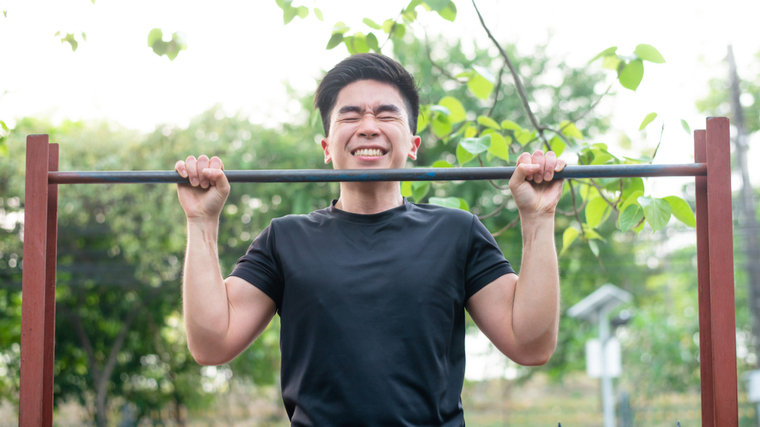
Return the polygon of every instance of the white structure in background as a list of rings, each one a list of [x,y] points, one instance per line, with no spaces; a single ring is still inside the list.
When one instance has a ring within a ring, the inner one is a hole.
[[[757,403],[758,407],[758,423],[760,426],[760,370],[754,370],[748,372],[744,374],[744,379],[748,381],[747,392],[747,399],[748,401]]]
[[[595,378],[601,378],[604,421],[604,427],[615,427],[615,403],[612,378],[620,376],[621,368],[620,345],[616,338],[610,336],[610,324],[609,313],[619,305],[630,302],[632,298],[631,294],[611,284],[606,284],[599,288],[567,311],[568,316],[598,323],[599,327],[599,339],[594,339],[587,342],[586,351],[587,374]]]

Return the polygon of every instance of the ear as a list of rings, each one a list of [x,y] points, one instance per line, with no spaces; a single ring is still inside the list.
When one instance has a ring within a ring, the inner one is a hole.
[[[331,161],[331,156],[329,152],[329,145],[327,139],[322,139],[321,141],[321,145],[323,149],[324,153],[324,160],[325,164],[329,164]]]
[[[411,142],[411,148],[408,154],[408,157],[413,160],[416,160],[418,151],[421,143],[421,138],[416,135],[412,137]]]

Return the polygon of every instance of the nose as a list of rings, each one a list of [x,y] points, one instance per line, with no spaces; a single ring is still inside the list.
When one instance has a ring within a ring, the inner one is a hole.
[[[371,138],[379,136],[380,132],[377,122],[374,116],[370,114],[365,114],[362,119],[359,126],[358,131],[359,135],[366,138]]]

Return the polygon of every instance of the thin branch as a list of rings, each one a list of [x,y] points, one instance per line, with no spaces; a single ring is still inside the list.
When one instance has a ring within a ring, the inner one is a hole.
[[[520,218],[518,215],[515,219],[514,219],[504,227],[496,232],[490,234],[494,237],[497,237],[507,230],[511,228],[515,227]]]
[[[576,207],[576,200],[575,191],[572,183],[572,179],[571,179],[567,181],[570,188],[572,199],[572,204],[575,215],[575,217],[579,224],[581,229],[581,234],[584,239],[585,239],[585,232],[582,225],[583,224],[579,217],[578,209]]]
[[[663,121],[661,132],[658,143],[652,156],[652,164],[658,151],[661,144],[662,138],[664,131],[664,130],[665,125]]]
[[[492,180],[489,180],[489,183],[494,187],[501,190],[506,190],[510,188],[507,186],[501,186],[497,184]],[[478,154],[477,158],[479,162],[481,167],[484,167],[484,163],[483,162],[480,154]]]
[[[598,193],[605,202],[610,206],[617,212],[618,212],[618,210],[615,203],[612,202],[605,197],[602,191],[602,188],[592,179],[594,178],[589,179],[591,183],[598,191]]]
[[[479,220],[487,219],[496,215],[502,210],[505,208],[508,202],[508,198],[499,206],[493,211],[487,214],[477,216]]]
[[[494,99],[491,107],[487,115],[488,117],[492,117],[494,111],[498,101],[498,97],[501,87],[503,74],[506,68],[506,63],[500,70],[498,75],[496,88],[494,90]]]
[[[509,69],[511,73],[520,97],[521,98],[525,109],[533,126],[537,130],[542,141],[546,144],[547,142],[543,134],[543,127],[538,122],[530,106],[524,86],[520,77],[506,52],[492,34],[486,24],[474,0],[472,0],[472,3],[478,16],[482,26],[491,40],[495,44]]]
[[[426,30],[424,30],[425,38],[425,49],[427,57],[430,62],[433,66],[435,68],[442,74],[450,79],[454,80],[458,83],[462,84],[459,79],[449,72],[442,66],[433,60],[432,57],[428,36]]]
[[[570,119],[568,124],[566,125],[567,127],[570,123],[574,123],[583,118],[598,105],[603,98],[608,94],[611,89],[613,85],[614,84],[610,84],[605,92],[587,109],[579,116],[575,118]]]

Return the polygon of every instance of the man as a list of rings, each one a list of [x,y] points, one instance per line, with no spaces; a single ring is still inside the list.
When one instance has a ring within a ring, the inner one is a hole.
[[[399,182],[341,183],[340,197],[329,207],[310,214],[277,218],[257,237],[229,277],[223,280],[217,257],[218,218],[230,189],[220,159],[202,156],[177,162],[174,169],[191,183],[178,186],[179,199],[187,215],[188,240],[183,283],[185,320],[190,351],[200,364],[216,365],[228,362],[245,349],[264,329],[277,312],[281,317],[282,397],[293,426],[365,425],[370,426],[463,426],[464,422],[460,396],[464,377],[464,309],[468,310],[477,325],[501,352],[520,364],[535,365],[546,363],[556,347],[559,312],[559,279],[554,237],[554,211],[561,194],[562,183],[552,177],[565,166],[554,154],[538,152],[521,155],[509,185],[521,216],[524,249],[519,279],[484,226],[469,212],[429,205],[411,204],[401,196]],[[415,135],[419,101],[412,76],[398,63],[382,55],[364,54],[347,58],[324,76],[314,100],[321,113],[326,137],[321,141],[325,161],[338,169],[403,168],[407,158],[415,159],[421,139]]]

